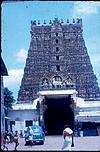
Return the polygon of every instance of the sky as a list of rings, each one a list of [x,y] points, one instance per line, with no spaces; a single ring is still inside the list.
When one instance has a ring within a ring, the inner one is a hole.
[[[30,35],[31,25],[31,20],[36,20],[36,21],[40,20],[40,22],[42,25],[44,21],[44,19],[48,25],[50,20],[54,20],[54,18],[58,18],[60,21],[62,18],[65,24],[68,18],[71,24],[74,17],[75,21],[78,18],[82,18],[83,26],[83,35],[85,42],[92,66],[93,66],[94,74],[96,74],[98,84],[100,87],[100,3],[97,1],[43,1],[23,1],[21,2],[2,2],[1,7],[1,47],[2,51],[1,55],[4,61],[8,71],[9,76],[5,76],[4,79],[4,86],[9,88],[8,89],[13,92],[13,97],[14,95],[15,100],[17,100],[18,91],[19,91],[24,70],[26,60],[30,43],[31,39],[31,33]]]

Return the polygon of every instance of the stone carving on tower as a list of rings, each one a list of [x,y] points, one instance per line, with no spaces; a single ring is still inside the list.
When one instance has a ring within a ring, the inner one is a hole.
[[[79,97],[83,97],[86,100],[96,100],[100,99],[100,90],[98,86],[96,75],[94,74],[93,70],[87,50],[83,36],[82,31],[83,33],[82,24],[82,19],[77,19],[77,21],[76,22],[73,18],[73,23],[70,23],[68,19],[67,20],[65,24],[62,19],[60,22],[56,17],[52,22],[51,19],[48,25],[45,20],[43,25],[41,25],[39,20],[37,24],[36,21],[31,21],[31,40],[26,61],[26,63],[23,76],[18,94],[18,103],[22,103],[31,102],[37,97],[37,93],[39,90],[52,89],[61,89],[76,88]]]

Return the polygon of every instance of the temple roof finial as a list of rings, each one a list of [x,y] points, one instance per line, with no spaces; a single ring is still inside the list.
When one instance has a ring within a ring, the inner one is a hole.
[[[44,19],[44,24],[46,24],[46,21]]]
[[[49,23],[50,24],[52,24],[51,19]]]
[[[59,22],[58,18],[54,18],[56,19],[52,22],[55,23],[59,23]]]
[[[38,24],[40,24],[40,21],[38,21]]]
[[[31,19],[31,24],[34,25],[36,25],[36,20],[32,21]]]
[[[67,23],[69,23],[69,19],[67,19]]]
[[[73,23],[75,23],[75,19],[73,19]]]
[[[61,23],[64,23],[63,20],[64,19],[61,19]]]

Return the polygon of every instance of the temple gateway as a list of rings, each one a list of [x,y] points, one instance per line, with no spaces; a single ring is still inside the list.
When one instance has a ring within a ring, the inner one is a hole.
[[[83,36],[83,32],[82,19],[77,19],[75,22],[74,18],[71,24],[68,19],[65,24],[62,19],[61,21],[56,17],[52,22],[50,19],[50,23],[46,24],[46,20],[41,26],[40,21],[36,22],[37,21],[31,21],[31,40],[26,61],[26,63],[23,76],[18,94],[17,106],[23,105],[28,105],[38,103],[37,110],[39,110],[39,124],[45,126],[46,131],[50,134],[57,134],[62,133],[65,124],[69,124],[72,129],[76,128],[75,127],[75,119],[77,122],[83,121],[80,118],[79,112],[79,108],[84,99],[84,104],[98,102],[99,104],[100,98],[100,89],[98,86],[96,75],[94,73],[93,69],[87,50]],[[29,125],[32,125],[35,118],[29,117],[31,118],[24,118],[24,122],[30,120]],[[91,116],[87,121],[91,122]],[[92,123],[95,123],[94,119],[92,119]],[[17,121],[22,118],[17,119],[16,117]],[[96,122],[99,123],[96,119]],[[83,118],[82,114],[81,118]],[[82,125],[78,124],[82,127]]]

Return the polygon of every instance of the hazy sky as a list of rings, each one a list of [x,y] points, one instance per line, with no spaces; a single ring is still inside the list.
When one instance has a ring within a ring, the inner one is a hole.
[[[59,20],[63,19],[64,22],[66,22],[68,18],[72,24],[73,17],[74,18],[82,18],[83,22],[83,35],[88,52],[93,68],[95,74],[96,74],[98,81],[100,87],[100,4],[99,2],[91,1],[25,1],[23,2],[3,2],[1,6],[2,8],[2,13],[1,17],[2,24],[1,28],[2,32],[2,38],[1,42],[2,52],[1,54],[8,70],[8,72],[9,76],[4,77],[4,83],[5,87],[8,87],[13,93],[15,99],[17,99],[18,89],[19,91],[20,86],[26,59],[30,43],[31,37],[30,32],[31,20],[35,20],[38,21],[39,19],[42,25],[45,19],[48,25],[49,21],[54,19],[56,16]]]

